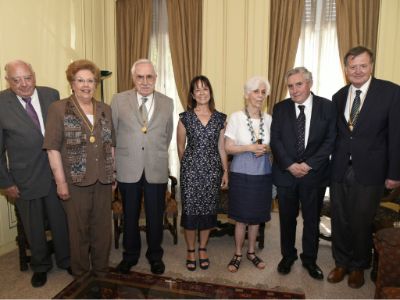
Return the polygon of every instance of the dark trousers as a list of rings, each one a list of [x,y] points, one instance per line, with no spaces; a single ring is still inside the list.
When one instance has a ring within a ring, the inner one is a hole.
[[[57,196],[55,183],[52,182],[49,193],[46,197],[35,199],[26,200],[22,199],[17,199],[16,204],[30,248],[31,254],[31,267],[34,272],[48,272],[52,267],[52,261],[46,238],[45,229],[45,220],[47,219],[48,224],[51,231],[56,263],[59,268],[67,269],[70,265],[70,255],[69,246],[68,229],[66,217],[61,201]]]
[[[297,183],[292,187],[278,187],[279,214],[280,218],[280,228],[281,250],[282,256],[291,259],[297,258],[297,249],[295,248],[297,217],[299,213],[300,203],[302,212],[303,222],[302,247],[303,252],[300,256],[303,263],[315,263],[317,258],[318,250],[319,220],[320,199],[321,189],[318,187],[313,187],[305,185],[301,183]]]
[[[109,270],[108,269],[109,254],[111,245],[111,213],[112,191],[111,184],[103,184],[97,181],[95,184],[87,186],[78,186],[69,184],[70,199],[63,202],[67,214],[70,233],[71,253],[71,266],[74,276],[79,276],[91,270],[96,274]]]
[[[161,246],[163,235],[163,221],[165,206],[165,201],[166,183],[160,184],[153,184],[147,182],[143,173],[139,182],[133,183],[126,183],[120,182],[118,183],[123,203],[124,220],[123,235],[123,247],[124,245],[123,259],[129,262],[133,263],[137,262],[140,256],[141,246],[141,242],[139,226],[139,220],[141,208],[141,200],[144,191],[144,204],[146,219],[146,236],[148,248],[146,254],[147,259],[151,262],[161,260],[163,255],[163,250]]]
[[[333,256],[336,266],[348,268],[350,270],[358,270],[370,268],[371,259],[372,241],[372,224],[381,198],[384,190],[384,185],[362,185],[356,181],[353,168],[350,165],[345,174],[344,183],[333,182],[330,189],[331,201],[332,248]]]

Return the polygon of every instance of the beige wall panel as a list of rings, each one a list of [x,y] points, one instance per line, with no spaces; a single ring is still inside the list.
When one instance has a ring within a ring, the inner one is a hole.
[[[205,0],[203,18],[203,73],[209,77],[213,85],[217,108],[228,114],[243,108],[243,85],[247,78],[254,75],[261,75],[266,76],[268,67],[268,40],[269,18],[269,0]]]
[[[399,17],[400,13],[400,1],[396,0],[382,0],[381,3],[379,23],[377,51],[375,69],[375,75],[380,78],[392,81],[400,85],[400,62],[399,58],[400,48],[400,21]]]
[[[4,89],[7,85],[4,79],[4,64],[8,61],[18,58],[28,61],[32,64],[36,72],[38,85],[47,85],[59,89],[62,98],[70,94],[70,89],[65,77],[65,69],[71,61],[83,58],[91,59],[102,69],[112,70],[115,75],[115,34],[114,30],[115,8],[115,0],[12,0],[0,0],[0,27],[2,31],[0,37],[1,51],[0,55],[1,77],[0,89]],[[107,86],[107,98],[110,98],[116,89],[112,90],[113,80],[108,79],[104,82]],[[111,45],[111,52],[109,47],[104,47],[105,44]],[[2,30],[7,27],[10,30]]]

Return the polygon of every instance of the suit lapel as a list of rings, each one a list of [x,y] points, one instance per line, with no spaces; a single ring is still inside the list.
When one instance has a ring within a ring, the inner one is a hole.
[[[312,102],[312,110],[310,123],[309,132],[308,138],[307,145],[308,146],[314,137],[315,133],[315,130],[317,130],[318,117],[320,116],[321,104],[317,96],[313,95]]]
[[[289,116],[289,121],[292,127],[292,132],[296,133],[295,134],[296,137],[297,133],[297,129],[296,120],[297,120],[296,113],[296,107],[294,102],[290,99],[289,102],[289,112],[288,110]]]
[[[40,131],[33,122],[22,105],[16,95],[12,92],[10,92],[9,103],[9,104],[13,111],[14,110],[16,116],[19,118],[27,125],[31,128],[34,128],[41,133]]]
[[[357,130],[358,125],[368,120],[367,116],[373,111],[373,107],[375,103],[373,99],[378,97],[378,93],[379,93],[378,89],[376,85],[376,82],[374,78],[372,78],[363,104],[359,113],[356,125],[353,130]]]
[[[132,89],[129,94],[128,97],[128,99],[129,107],[132,112],[132,113],[137,120],[140,125],[142,123],[140,114],[139,113],[139,109],[137,97],[137,93],[135,89]]]
[[[157,94],[158,93],[154,91],[154,95],[153,100],[154,110],[151,119],[149,121],[149,129],[154,126],[156,120],[156,116],[160,115],[161,112],[159,111],[161,110],[160,103],[161,100],[159,98]]]

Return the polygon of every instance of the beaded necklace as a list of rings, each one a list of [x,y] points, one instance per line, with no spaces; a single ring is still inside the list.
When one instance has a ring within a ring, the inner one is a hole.
[[[261,111],[259,111],[260,122],[259,127],[259,131],[258,140],[256,137],[255,130],[254,132],[253,124],[248,111],[246,107],[245,109],[245,113],[247,118],[247,126],[250,132],[251,136],[251,140],[253,144],[262,144],[262,143],[264,136],[264,120],[262,116]]]

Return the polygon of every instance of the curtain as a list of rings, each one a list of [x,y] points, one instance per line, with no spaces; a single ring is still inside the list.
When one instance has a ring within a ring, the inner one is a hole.
[[[335,0],[305,0],[305,9],[302,21],[302,26],[296,58],[295,62],[295,66],[303,66],[313,73],[313,85],[312,90],[315,94],[330,99],[335,92],[345,84],[342,74],[341,63],[338,47],[336,20],[336,13]]]
[[[132,88],[133,84],[130,70],[134,62],[139,59],[148,57],[150,36],[152,28],[152,1],[144,0],[117,0],[116,9],[116,25],[117,47],[117,86],[118,92],[124,91]]]
[[[272,111],[273,105],[281,100],[285,97],[287,88],[284,77],[287,70],[293,67],[297,50],[297,47],[301,29],[301,24],[304,8],[304,0],[271,0],[270,38],[269,42],[270,46],[269,55],[269,69],[268,74],[271,85],[271,93],[267,102],[267,109],[270,114]]]
[[[376,54],[378,26],[380,5],[380,0],[336,0],[337,18],[337,26],[339,50],[340,57],[343,58],[350,48],[360,45],[368,47]]]
[[[186,105],[190,82],[193,77],[201,73],[202,37],[202,0],[167,0],[169,39],[171,50],[172,61],[177,89],[183,107],[186,108]]]
[[[183,110],[176,87],[174,73],[172,63],[168,31],[168,17],[166,0],[153,0],[153,23],[150,43],[149,56],[155,67],[157,73],[156,90],[172,98],[174,102],[174,128],[175,129],[179,118],[178,116]],[[174,130],[172,139],[169,148],[169,166],[170,174],[178,178],[179,178],[179,161],[177,153],[176,134],[176,129]]]

